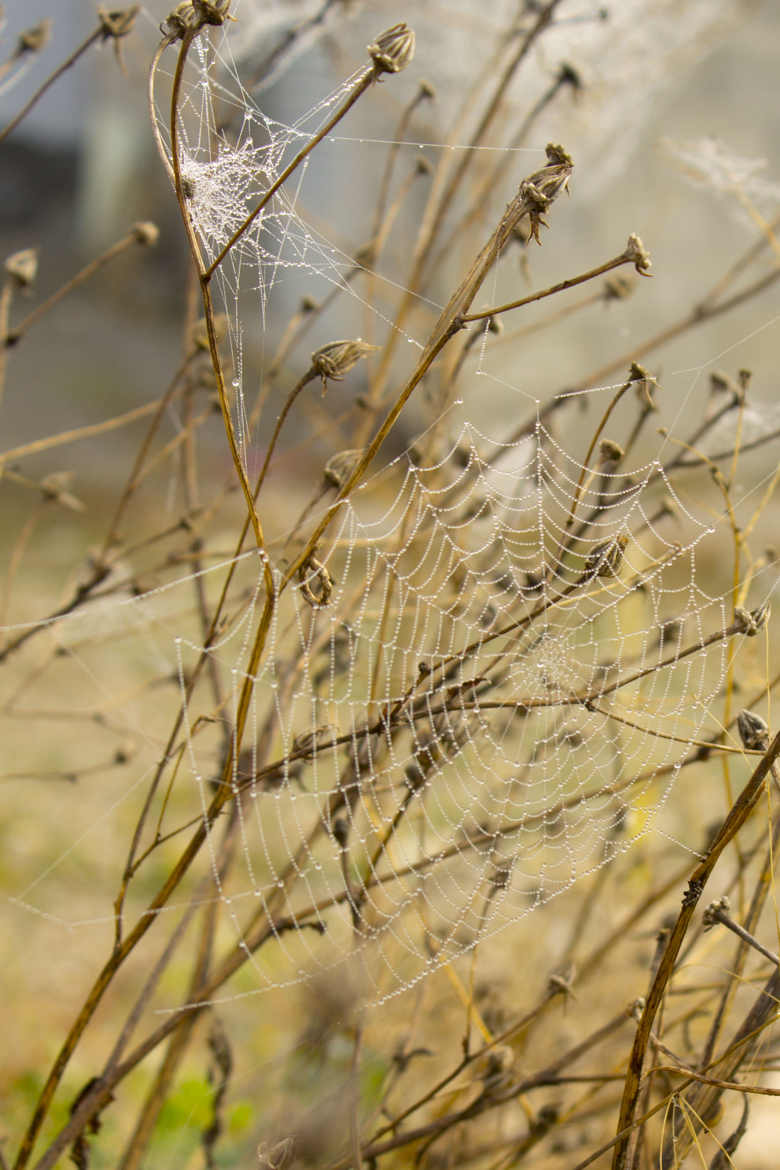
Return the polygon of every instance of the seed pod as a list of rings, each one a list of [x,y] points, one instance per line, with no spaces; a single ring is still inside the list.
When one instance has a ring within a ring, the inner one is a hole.
[[[153,222],[147,221],[134,223],[132,230],[138,243],[145,246],[155,246],[159,238],[159,228]]]
[[[346,481],[363,453],[363,448],[358,449],[349,449],[336,453],[328,460],[323,469],[323,477],[326,484],[339,490]]]
[[[595,547],[587,559],[584,574],[585,579],[595,577],[608,577],[617,575],[628,539],[624,534],[616,538],[602,543]]]
[[[746,749],[763,751],[767,749],[769,741],[769,729],[764,719],[749,710],[744,710],[738,714],[737,724],[740,736],[743,745]]]
[[[323,393],[325,392],[327,380],[341,381],[347,373],[365,356],[378,348],[365,342],[359,338],[354,340],[342,340],[329,343],[314,352],[311,356],[312,370],[322,378]]]
[[[649,270],[652,265],[650,255],[647,251],[638,235],[631,233],[628,238],[627,244],[623,254],[626,259],[633,262],[636,270],[640,275],[649,276]]]
[[[7,257],[4,263],[5,271],[14,281],[17,286],[22,289],[29,289],[36,279],[38,266],[38,254],[36,249],[30,248],[18,251]]]
[[[384,72],[397,73],[404,69],[413,59],[415,48],[415,33],[402,21],[388,29],[377,37],[376,41],[368,46],[367,50],[374,63],[375,70],[378,75]]]

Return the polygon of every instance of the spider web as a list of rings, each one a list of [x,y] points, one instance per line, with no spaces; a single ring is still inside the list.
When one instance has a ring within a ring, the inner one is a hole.
[[[247,734],[235,755],[231,795],[241,841],[240,864],[225,882],[211,831],[207,843],[220,906],[252,973],[252,992],[295,984],[313,972],[363,959],[375,1001],[395,994],[479,945],[498,943],[506,930],[651,833],[670,833],[664,814],[681,766],[719,726],[714,715],[727,676],[730,596],[704,587],[697,559],[713,528],[712,514],[681,493],[666,461],[632,458],[630,468],[588,458],[577,427],[561,428],[524,385],[502,383],[532,413],[529,426],[490,429],[476,404],[459,400],[434,410],[435,422],[359,486],[339,507],[304,575],[282,590],[286,570],[307,531],[329,506],[322,498],[339,481],[334,467],[293,531],[269,509],[268,562],[277,592],[271,629],[252,686]],[[207,262],[213,262],[268,188],[351,90],[359,71],[288,125],[266,115],[241,84],[228,41],[196,41],[197,69],[185,87],[182,106],[182,170],[189,209]],[[344,293],[349,313],[367,315],[376,331],[398,328],[377,297],[369,301],[351,279],[363,266],[311,224],[313,200],[304,199],[314,163],[305,162],[232,248],[216,272],[227,322],[236,429],[247,468],[262,457],[269,428],[252,424],[250,357],[257,357],[277,306],[287,310],[304,277],[307,287]],[[176,780],[200,811],[190,821],[175,802],[160,815],[161,829],[172,834],[206,814],[224,758],[224,744],[202,729],[210,718],[220,730],[234,727],[248,659],[263,602],[262,564],[254,553],[237,559],[241,574],[240,615],[208,649],[189,625],[177,592],[190,575],[87,614],[91,631],[109,640],[132,625],[175,678],[184,708],[184,748]],[[192,668],[203,653],[231,684],[226,709],[215,718],[189,685]],[[78,613],[61,628],[59,645],[90,670]],[[620,384],[595,387],[575,400],[603,413]],[[498,386],[485,335],[475,371]],[[414,322],[399,333],[421,349],[428,333]],[[681,846],[695,852],[703,837],[698,823]],[[230,563],[228,554],[202,574],[216,578]],[[151,752],[158,752],[160,734],[143,726]],[[393,278],[374,272],[379,285],[394,290]],[[429,317],[441,306],[419,298]],[[358,456],[344,452],[339,474]],[[271,945],[255,948],[264,928]]]
[[[286,959],[290,981],[370,945],[376,996],[384,998],[499,932],[570,887],[655,827],[683,760],[703,729],[726,672],[725,638],[705,649],[704,631],[726,623],[725,606],[696,585],[695,548],[711,529],[688,511],[657,461],[626,475],[603,472],[582,492],[578,518],[590,516],[589,526],[566,522],[582,465],[570,458],[541,421],[521,444],[496,443],[462,419],[454,440],[434,463],[404,452],[344,505],[317,566],[297,588],[279,594],[270,645],[253,690],[252,743],[238,758],[232,783],[241,821],[245,889],[226,900],[240,940],[242,901],[256,897]],[[261,987],[280,983],[279,955],[252,959]],[[622,561],[613,574],[593,568],[621,536],[627,537]],[[209,770],[192,739],[192,765],[206,804]],[[674,538],[674,509],[682,512],[690,535],[682,544]],[[214,652],[229,666],[236,661],[234,637]],[[696,653],[678,657],[684,633],[703,644]],[[630,810],[645,805],[641,826]]]

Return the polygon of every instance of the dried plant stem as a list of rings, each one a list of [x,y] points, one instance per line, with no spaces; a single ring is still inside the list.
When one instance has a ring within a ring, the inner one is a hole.
[[[356,434],[356,445],[365,446],[373,421],[373,412],[379,408],[390,373],[392,360],[408,314],[416,303],[424,272],[449,207],[468,169],[475,147],[479,145],[501,107],[502,100],[517,71],[535,42],[550,23],[560,0],[551,0],[540,12],[531,28],[511,55],[494,86],[490,99],[477,128],[471,136],[469,147],[448,183],[442,161],[439,174],[434,181],[422,219],[414,249],[412,270],[406,281],[406,292],[396,314],[394,331],[390,334],[367,400],[366,420]],[[493,83],[498,62],[491,62],[490,68],[486,71],[484,79]],[[465,121],[465,108],[456,122]]]
[[[102,21],[73,52],[57,67],[28,100],[22,108],[0,132],[0,142],[10,135],[14,129],[18,126],[46,92],[68,69],[72,67],[87,50],[105,36],[104,27]]]
[[[0,453],[0,467],[8,463],[63,445],[95,437],[126,426],[158,410],[163,399],[157,399],[99,423],[85,425],[21,445]]]
[[[579,275],[562,281],[545,289],[527,296],[480,312],[466,314],[461,317],[462,322],[470,322],[496,317],[503,313],[532,303],[567,290],[597,277],[628,263],[633,263],[633,259],[624,252],[610,260]]]
[[[175,192],[186,234],[199,279],[209,348],[225,430],[235,471],[243,492],[258,549],[262,550],[265,543],[261,524],[254,503],[244,467],[238,449],[226,391],[224,373],[218,347],[213,303],[210,290],[210,273],[205,266],[195,231],[188,210],[182,182],[179,142],[179,102],[184,68],[188,53],[196,34],[192,29],[183,34],[171,90],[170,114],[171,158]],[[267,600],[272,596],[273,588],[268,562],[264,561]]]
[[[7,331],[5,338],[6,348],[16,345],[38,321],[67,295],[86,282],[101,269],[135,245],[148,246],[151,241],[145,234],[145,229],[153,225],[135,225],[127,234],[88,264],[38,306],[16,326]]]
[[[674,969],[678,954],[707,881],[718,859],[750,816],[772,766],[780,753],[780,733],[777,734],[726,817],[706,855],[692,872],[678,917],[670,933],[638,1025],[625,1080],[612,1162],[613,1170],[624,1170],[631,1165],[638,1131],[633,1129],[645,1057],[652,1027]]]
[[[257,500],[266,477],[271,460],[273,456],[280,433],[294,403],[301,391],[312,381],[316,380],[319,376],[315,369],[310,368],[296,384],[290,392],[277,419],[271,438],[268,445],[264,461],[257,478],[252,499]]]

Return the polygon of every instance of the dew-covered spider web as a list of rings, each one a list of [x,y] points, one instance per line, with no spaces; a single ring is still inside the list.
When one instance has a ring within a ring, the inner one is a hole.
[[[731,381],[728,410],[704,392],[711,357],[685,373],[683,393],[667,396],[647,371],[629,364],[587,384],[549,392],[525,355],[523,324],[475,325],[432,370],[387,440],[342,501],[336,502],[453,291],[521,179],[543,165],[544,141],[499,138],[484,153],[481,181],[494,180],[489,215],[473,215],[468,248],[444,229],[445,246],[433,251],[452,283],[422,279],[406,288],[414,257],[394,241],[415,236],[428,194],[414,195],[446,154],[442,186],[471,148],[467,125],[445,142],[405,113],[417,83],[386,77],[380,89],[396,88],[387,125],[370,105],[365,131],[340,122],[245,226],[257,204],[353,91],[366,66],[320,98],[316,68],[306,94],[252,85],[250,56],[235,57],[229,32],[195,39],[181,92],[179,138],[183,197],[223,317],[219,341],[242,472],[254,482],[287,395],[320,345],[358,335],[374,346],[340,384],[316,381],[295,401],[257,505],[266,540],[262,552],[235,541],[245,504],[231,478],[231,528],[211,534],[195,570],[181,556],[147,574],[137,571],[55,624],[56,655],[75,664],[100,697],[100,728],[131,725],[144,759],[117,803],[147,800],[149,812],[125,872],[130,907],[159,853],[202,831],[201,901],[218,906],[227,956],[207,1000],[280,988],[360,959],[374,1000],[383,1001],[474,950],[504,945],[512,927],[650,836],[694,858],[704,846],[707,813],[688,826],[669,812],[683,768],[718,746],[740,755],[722,700],[753,625],[746,598],[712,567],[736,529],[711,474],[732,443],[736,416],[744,445],[767,430],[767,413],[753,419]],[[491,270],[474,307],[511,300],[534,261],[526,229]],[[123,691],[91,647],[128,637],[156,682]],[[699,450],[656,433],[657,422],[685,425],[689,397],[707,425],[707,486],[690,487]],[[169,102],[175,46],[156,71],[157,133],[170,170]],[[26,909],[81,928],[94,920],[73,907],[47,907],[39,875],[17,898]],[[563,276],[573,275],[565,224],[556,229],[561,200],[551,208],[543,253],[561,243]],[[749,579],[751,606],[766,598],[775,582],[768,556]],[[739,499],[757,504],[774,473],[759,467],[753,481],[738,484]],[[351,186],[381,190],[391,174],[380,213],[353,204]],[[563,20],[532,67],[542,76],[568,28]],[[596,299],[606,315],[624,302],[626,286],[611,282]],[[618,352],[626,326],[609,319],[604,338]],[[598,20],[582,20],[582,36],[596,55]],[[182,889],[154,914],[178,914],[186,903]],[[176,695],[174,730],[161,697],[163,683]],[[221,615],[212,631],[194,610],[198,603]],[[239,989],[224,984],[239,965],[248,979]],[[583,151],[584,186],[596,142]],[[297,564],[319,522],[323,535]],[[705,9],[692,5],[688,33]]]
[[[340,511],[324,550],[296,586],[279,596],[267,654],[253,690],[251,745],[239,756],[232,780],[241,822],[244,888],[229,906],[239,938],[246,899],[256,899],[279,944],[269,963],[253,959],[261,987],[279,982],[279,950],[290,960],[289,980],[370,944],[377,994],[388,995],[511,925],[628,847],[640,824],[632,811],[642,805],[641,833],[655,829],[683,758],[713,729],[708,714],[726,673],[726,633],[705,648],[706,633],[727,628],[726,607],[696,584],[696,547],[710,530],[678,500],[659,462],[635,469],[631,477],[602,471],[581,492],[577,517],[569,524],[571,500],[583,467],[568,456],[541,421],[522,442],[499,444],[464,422],[454,443],[433,463],[404,454],[367,482]],[[205,790],[210,773],[192,740],[193,776]],[[214,651],[219,660],[234,662],[236,636]],[[681,510],[688,536],[675,539]],[[185,668],[198,646],[182,647]]]

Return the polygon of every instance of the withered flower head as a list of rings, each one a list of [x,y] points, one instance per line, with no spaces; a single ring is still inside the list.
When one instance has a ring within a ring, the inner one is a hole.
[[[14,59],[18,59],[28,53],[40,52],[48,42],[51,32],[51,20],[45,20],[24,31],[20,35],[14,55]]]
[[[155,246],[159,238],[159,229],[156,224],[150,221],[140,221],[133,225],[133,232],[138,243],[144,246]]]
[[[649,252],[647,251],[638,235],[631,233],[628,238],[627,244],[623,254],[626,259],[634,263],[635,269],[640,275],[649,276],[649,270],[652,264]]]
[[[738,716],[737,723],[740,736],[743,745],[746,749],[765,751],[769,742],[769,729],[764,719],[749,710],[742,710]]]
[[[188,32],[196,33],[206,25],[220,26],[228,19],[233,19],[229,14],[231,0],[181,0],[161,25],[162,34],[174,42]]]
[[[323,477],[327,485],[340,490],[348,478],[363,453],[363,448],[349,449],[336,453],[328,460],[323,469]]]
[[[573,162],[570,155],[562,146],[551,143],[546,146],[547,164],[520,184],[519,193],[525,203],[530,222],[530,235],[540,244],[539,232],[540,226],[548,226],[542,217],[544,212],[561,191],[566,189],[573,169]]]
[[[399,72],[407,66],[413,58],[415,49],[415,33],[402,21],[388,29],[378,36],[375,42],[368,46],[367,50],[374,63],[376,73],[380,74],[384,72],[393,73]]]
[[[98,7],[98,19],[101,25],[103,40],[114,39],[126,36],[131,32],[141,6],[136,4],[123,9],[107,9],[103,7]]]
[[[358,338],[354,340],[342,340],[329,343],[314,352],[311,357],[312,369],[321,377],[324,393],[327,380],[343,380],[344,376],[365,356],[378,348],[365,342]]]
[[[628,542],[627,536],[621,535],[613,539],[603,542],[594,548],[587,559],[585,569],[585,578],[616,576],[622,561],[624,551]]]
[[[19,288],[28,289],[34,282],[37,276],[38,260],[37,249],[29,248],[18,251],[7,257],[4,263],[5,271],[13,280]]]
[[[610,439],[603,439],[599,446],[599,461],[602,463],[615,463],[620,461],[623,457],[625,452],[622,446],[618,443]]]

